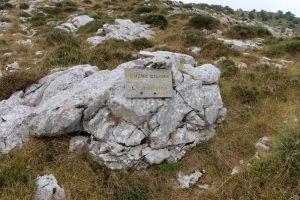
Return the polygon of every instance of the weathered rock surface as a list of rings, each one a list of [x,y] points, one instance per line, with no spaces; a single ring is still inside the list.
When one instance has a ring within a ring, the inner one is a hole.
[[[67,70],[54,73],[43,78],[36,84],[31,85],[24,91],[17,92],[8,99],[0,102],[0,154],[7,153],[12,149],[22,145],[29,136],[39,137],[44,136],[51,137],[81,131],[91,134],[91,140],[88,148],[90,153],[100,164],[104,164],[112,169],[126,170],[132,168],[143,168],[166,161],[177,161],[191,148],[203,140],[210,138],[214,135],[214,127],[224,119],[226,113],[217,83],[221,72],[211,64],[195,67],[196,63],[192,56],[164,51],[150,52],[140,52],[140,59],[119,65],[116,69],[111,71],[107,70],[99,71],[97,67],[86,65],[76,66]],[[126,99],[124,88],[124,69],[134,67],[151,69],[158,67],[171,68],[173,76],[173,98],[148,99]]]
[[[81,16],[77,16],[70,19],[66,22],[58,26],[56,26],[56,28],[64,30],[70,32],[76,32],[80,27],[85,25],[90,22],[94,21],[95,20],[87,15],[79,15]]]
[[[65,192],[63,188],[59,186],[57,181],[55,177],[51,174],[50,175],[46,175],[37,177],[37,186],[36,195],[35,193],[36,200],[49,200],[53,199],[57,200],[61,200],[65,198]]]
[[[0,22],[0,30],[5,30],[9,29],[12,25],[11,23],[5,22]]]
[[[151,30],[149,25],[139,23],[135,23],[130,20],[126,19],[116,19],[114,24],[113,25],[109,24],[104,24],[102,29],[101,27],[97,32],[97,34],[104,34],[104,36],[96,36],[88,38],[87,40],[91,45],[95,46],[101,43],[106,40],[113,39],[128,41],[140,38],[145,38],[150,39],[154,36],[154,32]]]
[[[73,137],[70,141],[69,146],[69,151],[72,152],[78,150],[83,150],[88,148],[89,137],[83,136],[75,136],[77,137]]]
[[[257,147],[255,148],[261,149],[267,151],[271,150],[270,149],[269,144],[270,146],[270,141],[269,137],[263,136],[265,137],[260,138],[258,142],[257,142],[255,146]]]
[[[242,52],[255,50],[257,49],[261,49],[262,47],[262,43],[257,41],[247,40],[237,40],[233,39],[233,40],[219,38],[219,40],[223,41],[226,44],[239,51],[244,51]]]
[[[188,188],[196,184],[199,179],[200,178],[204,175],[199,171],[195,171],[195,172],[188,175],[184,175],[181,171],[177,174],[177,179],[179,188],[186,189],[184,188]]]

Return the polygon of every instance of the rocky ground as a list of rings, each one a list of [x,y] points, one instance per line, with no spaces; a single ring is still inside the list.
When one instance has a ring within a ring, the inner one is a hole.
[[[300,70],[299,66],[300,42],[297,31],[286,27],[273,27],[255,19],[239,18],[236,14],[199,5],[165,1],[89,1],[32,0],[28,1],[9,0],[0,2],[0,195],[0,199],[212,199],[300,199],[299,151],[300,147],[299,106]],[[171,69],[173,77],[173,99],[126,99],[124,92],[124,72],[126,68]]]

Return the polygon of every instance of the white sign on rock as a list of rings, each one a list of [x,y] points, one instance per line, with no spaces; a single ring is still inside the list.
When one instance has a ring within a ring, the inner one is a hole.
[[[133,68],[131,69],[125,69],[125,89],[127,98],[167,98],[172,97],[172,76],[171,69],[145,69]]]

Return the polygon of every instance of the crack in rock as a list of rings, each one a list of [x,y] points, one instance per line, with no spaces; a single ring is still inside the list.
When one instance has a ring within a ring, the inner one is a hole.
[[[20,91],[15,93],[8,99],[0,102],[0,154],[5,154],[16,147],[23,145],[30,136],[37,137],[49,137],[81,131],[90,134],[90,140],[86,140],[82,145],[98,163],[117,170],[142,169],[166,161],[170,162],[177,161],[183,157],[188,150],[196,145],[202,140],[210,138],[215,134],[214,129],[226,116],[226,111],[224,107],[217,82],[221,72],[212,65],[204,65],[196,67],[196,62],[192,56],[165,51],[149,52],[142,51],[139,55],[139,59],[122,64],[112,71],[107,70],[99,71],[97,67],[89,65],[79,65],[63,71],[53,73],[43,78],[37,83],[30,86],[24,92]],[[124,69],[136,67],[142,68],[153,69],[166,67],[172,69],[173,79],[173,98],[144,99],[129,99],[125,97],[124,84]],[[177,63],[181,63],[180,68]]]

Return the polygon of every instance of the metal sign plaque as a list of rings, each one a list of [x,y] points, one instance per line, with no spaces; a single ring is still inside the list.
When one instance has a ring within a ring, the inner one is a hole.
[[[133,68],[131,69],[125,69],[125,90],[126,94],[125,94],[127,98],[168,98],[172,97],[172,76],[171,69],[143,69]]]

